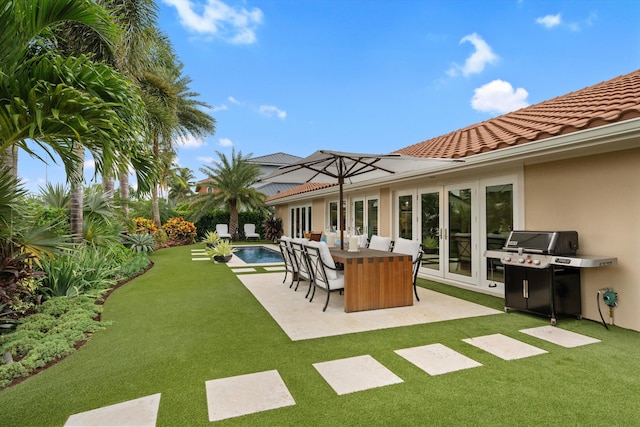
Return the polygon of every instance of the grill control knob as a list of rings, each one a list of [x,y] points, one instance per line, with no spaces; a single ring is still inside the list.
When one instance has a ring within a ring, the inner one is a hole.
[[[537,260],[533,260],[533,264],[535,265],[539,265],[541,264],[540,260],[536,259]]]
[[[503,261],[506,262],[510,262],[512,260],[510,256],[507,256],[503,258]]]
[[[525,259],[523,258],[519,258],[518,261],[519,263],[523,264],[525,261]]]

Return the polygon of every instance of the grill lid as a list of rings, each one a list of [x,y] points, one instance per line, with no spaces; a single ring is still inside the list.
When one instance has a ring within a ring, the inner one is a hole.
[[[514,252],[535,253],[555,255],[571,255],[575,254],[578,248],[578,233],[575,231],[557,231],[553,232],[545,231],[512,231],[507,239],[504,250]]]

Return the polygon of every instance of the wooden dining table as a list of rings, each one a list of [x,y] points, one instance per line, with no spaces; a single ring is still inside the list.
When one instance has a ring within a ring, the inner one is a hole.
[[[412,260],[411,255],[361,248],[356,252],[331,248],[330,252],[335,262],[343,264],[345,277],[344,288],[344,312],[351,312],[413,305]]]

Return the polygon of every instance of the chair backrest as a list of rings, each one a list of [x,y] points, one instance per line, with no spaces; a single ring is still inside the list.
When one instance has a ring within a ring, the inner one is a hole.
[[[391,246],[391,237],[384,237],[376,235],[373,235],[370,240],[368,248],[371,249],[386,251],[389,251]]]
[[[256,227],[255,224],[244,224],[244,231],[245,235],[251,235],[256,234],[255,231]]]
[[[229,234],[228,229],[228,225],[226,224],[216,224],[216,231],[218,235],[227,235]]]
[[[304,249],[302,240],[306,240],[297,238],[290,241],[290,242],[298,269],[298,273],[300,277],[306,280],[311,280],[311,275],[306,254]]]
[[[421,251],[421,244],[420,242],[403,238],[399,238],[395,240],[395,241],[392,253],[398,253],[410,255],[412,256],[412,261],[414,262],[417,260],[419,252]]]
[[[309,247],[313,248],[318,249],[318,253],[321,261],[323,265],[321,266],[325,272],[326,278],[333,280],[337,279],[338,275],[336,269],[335,263],[332,257],[329,249],[326,242],[322,242],[310,241],[306,247],[309,248]],[[323,268],[326,266],[327,268]]]
[[[287,270],[295,273],[298,271],[297,266],[297,262],[295,262],[295,258],[293,258],[293,254],[287,240],[281,239],[279,242],[279,247]]]
[[[393,248],[393,252],[402,254],[411,255],[412,259],[413,269],[412,268],[413,281],[414,285],[417,277],[417,274],[421,264],[423,252],[421,243],[417,241],[401,238],[395,240]]]

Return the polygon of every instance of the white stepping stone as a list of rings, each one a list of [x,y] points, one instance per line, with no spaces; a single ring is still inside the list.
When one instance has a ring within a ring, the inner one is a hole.
[[[274,266],[270,267],[265,267],[263,268],[267,271],[284,271],[285,269],[285,267],[283,266]]]
[[[284,382],[276,370],[206,381],[206,394],[208,406],[209,421],[216,421],[287,406],[295,405],[295,402]]]
[[[441,344],[432,344],[428,345],[398,350],[395,352],[427,373],[432,376],[482,366],[482,364],[459,353]]]
[[[369,355],[355,357],[312,364],[320,374],[334,390],[339,395],[341,395],[403,382],[403,380],[394,374],[379,362]]]
[[[231,270],[234,273],[246,273],[254,272],[258,271],[254,268],[235,268]]]
[[[69,417],[65,424],[67,426],[137,426],[141,427],[148,426],[155,426],[156,423],[161,393],[148,396],[76,414]]]
[[[196,257],[192,258],[192,261],[211,261],[211,258],[209,257]]]
[[[479,348],[505,360],[512,360],[519,359],[541,354],[547,353],[545,350],[535,347],[520,341],[501,334],[494,334],[475,338],[463,339],[464,342]]]
[[[520,330],[520,332],[552,343],[567,348],[572,348],[589,344],[600,342],[600,340],[587,336],[548,325],[546,326]]]

